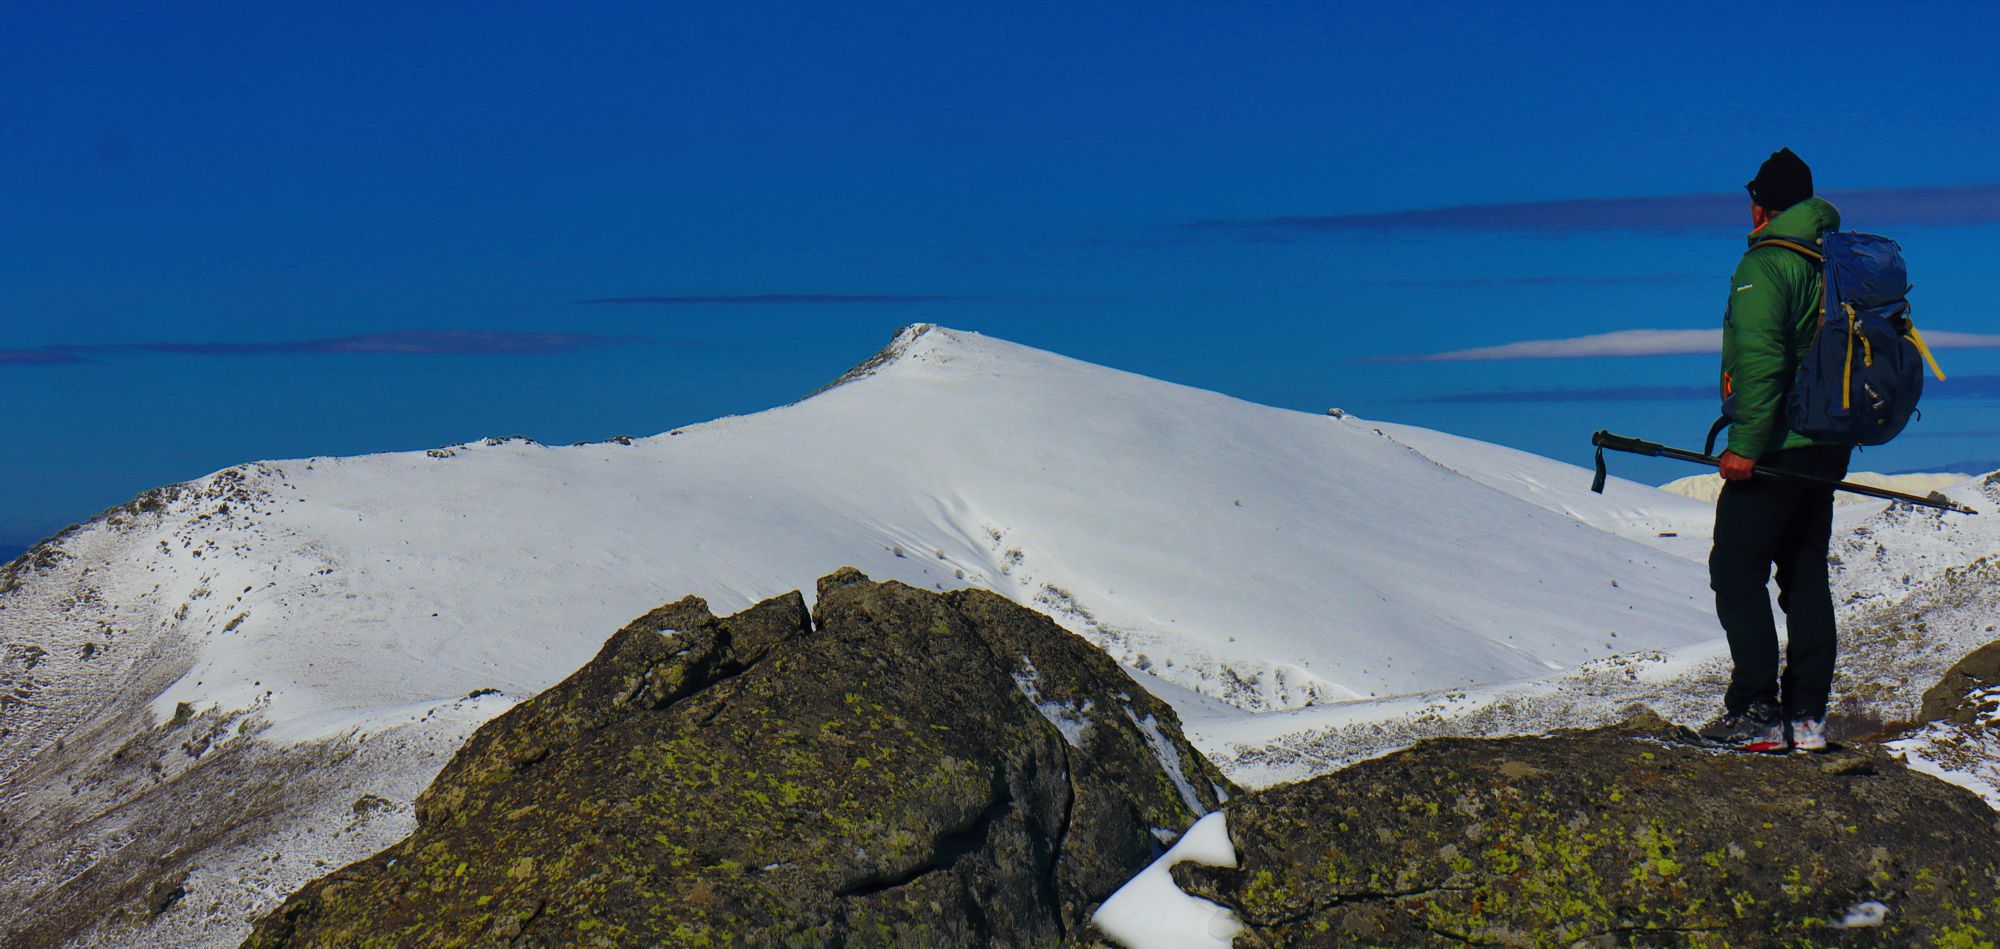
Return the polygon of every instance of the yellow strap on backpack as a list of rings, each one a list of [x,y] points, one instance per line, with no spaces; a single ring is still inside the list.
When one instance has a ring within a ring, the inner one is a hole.
[[[1855,316],[1852,307],[1844,304],[1844,309],[1847,316],[1847,348],[1843,371],[1842,402],[1843,411],[1851,411],[1852,367],[1852,359],[1856,333]]]
[[[1912,322],[1909,322],[1907,336],[1916,347],[1928,364],[1933,373],[1939,381],[1945,381],[1946,377],[1926,344]]]

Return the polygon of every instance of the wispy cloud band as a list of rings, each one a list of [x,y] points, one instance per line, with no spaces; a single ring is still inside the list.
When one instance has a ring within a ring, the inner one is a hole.
[[[684,306],[726,305],[892,305],[969,302],[1004,302],[1011,297],[969,295],[871,294],[740,294],[736,295],[666,295],[601,297],[573,301],[580,304],[603,305]]]
[[[218,356],[248,356],[297,354],[368,355],[549,355],[585,349],[646,344],[653,341],[645,337],[574,333],[550,333],[459,330],[407,330],[292,341],[144,342],[139,343],[54,345],[32,350],[0,350],[0,364],[47,364],[87,362],[87,356],[125,352]]]
[[[0,365],[51,365],[82,362],[82,358],[73,354],[47,349],[20,350],[16,349],[0,349]]]
[[[1368,281],[1369,285],[1385,287],[1477,288],[1576,286],[1667,286],[1687,284],[1713,279],[1713,275],[1682,273],[1595,276],[1542,274],[1514,276],[1385,280]]]
[[[1187,230],[1217,233],[1244,240],[1265,241],[1344,231],[1510,231],[1553,234],[1619,231],[1724,231],[1746,227],[1748,195],[1735,192],[1632,197],[1568,199],[1452,206],[1354,214],[1301,215],[1195,220],[1180,225]],[[1897,226],[1965,226],[2000,222],[2000,183],[1827,191],[1823,195],[1842,210],[1844,218],[1876,229]]]
[[[550,354],[582,349],[645,342],[641,337],[569,333],[533,333],[455,330],[410,330],[295,341],[256,342],[138,343],[106,348],[196,355],[334,354],[490,355],[495,354]]]
[[[1717,398],[1716,386],[1627,386],[1618,387],[1527,390],[1457,393],[1425,397],[1413,400],[1418,402],[1456,404],[1510,403],[1586,403],[1609,402],[1713,400]]]
[[[1929,431],[1910,430],[1899,437],[1907,438],[1985,438],[2000,437],[2000,429],[1961,429],[1957,430]]]
[[[1717,387],[1712,386],[1630,386],[1595,388],[1571,388],[1455,393],[1424,397],[1412,401],[1427,403],[1589,403],[1647,401],[1718,401]],[[1925,388],[1925,399],[2000,399],[2000,376],[1990,375],[1952,376],[1946,383],[1933,382]],[[1987,432],[1936,432],[1937,437],[1983,435]],[[1914,430],[1903,437],[1920,434]]]
[[[1382,362],[1441,362],[1563,358],[1619,357],[1711,354],[1720,352],[1722,339],[1720,329],[1633,329],[1568,338],[1532,340],[1429,354],[1380,357],[1369,361]],[[2000,335],[1942,331],[1924,332],[1925,342],[1933,348],[2000,348]]]

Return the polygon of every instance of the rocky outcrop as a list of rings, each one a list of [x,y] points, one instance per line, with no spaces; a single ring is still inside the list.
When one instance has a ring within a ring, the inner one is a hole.
[[[719,620],[695,597],[656,610],[615,634],[596,658],[566,680],[482,727],[418,801],[419,830],[391,849],[312,883],[256,925],[249,946],[449,945],[1050,945],[1081,932],[1091,908],[1152,859],[1165,841],[1226,797],[1227,783],[1183,738],[1171,709],[1130,682],[1109,658],[1039,615],[983,590],[937,594],[870,580],[850,568],[821,580],[813,617],[795,593]]]
[[[1923,722],[1941,722],[1964,726],[1978,724],[1990,719],[2000,710],[2000,642],[1992,642],[1974,651],[1948,669],[1938,682],[1923,694],[1920,717]]]
[[[313,882],[256,925],[248,946],[449,945],[769,945],[1040,946],[1099,943],[1089,914],[1199,814],[1225,804],[1236,868],[1178,864],[1170,873],[1183,889],[1230,907],[1247,927],[1236,945],[1983,945],[2000,938],[2000,819],[1973,794],[1909,769],[1888,750],[1865,745],[1821,755],[1762,756],[1716,751],[1650,713],[1615,728],[1518,738],[1435,740],[1325,776],[1227,799],[1228,783],[1186,742],[1170,709],[1132,684],[1109,658],[1037,614],[986,591],[934,594],[843,570],[821,581],[813,614],[795,593],[719,620],[695,597],[658,609],[622,629],[576,674],[482,727],[417,801],[418,831],[391,849]],[[1982,701],[2000,665],[1975,653],[1937,693]]]
[[[1995,815],[1972,794],[1909,770],[1880,749],[1846,750],[1827,755],[1761,756],[1711,750],[1656,719],[1615,729],[1528,738],[1436,740],[1317,779],[1253,793],[1229,803],[1226,820],[1240,859],[1236,869],[1181,864],[1172,871],[1183,888],[1233,908],[1249,927],[1237,946],[1432,945],[1835,945],[1989,945],[2000,933],[2000,834]]]
[[[2000,809],[2000,641],[1977,648],[1949,668],[1937,683],[1923,693],[1920,722],[1884,744],[1909,764],[1976,792],[1991,806]]]

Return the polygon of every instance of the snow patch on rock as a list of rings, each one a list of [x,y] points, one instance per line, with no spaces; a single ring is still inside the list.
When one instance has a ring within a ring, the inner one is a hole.
[[[1087,699],[1080,705],[1046,699],[1040,692],[1038,671],[1030,659],[1024,655],[1019,658],[1022,666],[1011,674],[1016,687],[1034,706],[1041,715],[1058,729],[1071,747],[1081,750],[1093,725],[1089,715],[1095,703]],[[1200,810],[1197,804],[1193,809]]]
[[[1889,913],[1889,907],[1882,902],[1870,900],[1861,902],[1849,907],[1841,921],[1837,924],[1839,928],[1851,929],[1880,927],[1885,922]]]
[[[1138,716],[1130,705],[1124,705],[1123,710],[1127,718],[1139,728],[1155,758],[1167,774],[1188,807],[1195,812],[1200,812],[1203,806],[1198,793],[1186,776],[1179,751],[1163,732],[1153,715]]]
[[[1130,949],[1226,949],[1245,928],[1232,910],[1182,891],[1171,878],[1170,867],[1185,862],[1228,868],[1237,867],[1237,855],[1228,834],[1225,813],[1215,812],[1198,819],[1171,849],[1109,897],[1094,914],[1092,922],[1115,942]]]

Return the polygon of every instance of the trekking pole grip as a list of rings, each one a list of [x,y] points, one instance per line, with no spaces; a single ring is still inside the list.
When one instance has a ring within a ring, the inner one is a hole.
[[[1592,444],[1602,449],[1607,448],[1618,451],[1651,456],[1658,456],[1663,448],[1662,444],[1614,434],[1604,430],[1600,430],[1592,435]]]
[[[1733,421],[1726,414],[1719,417],[1709,430],[1704,444],[1703,455],[1715,455],[1714,448],[1719,435]]]

